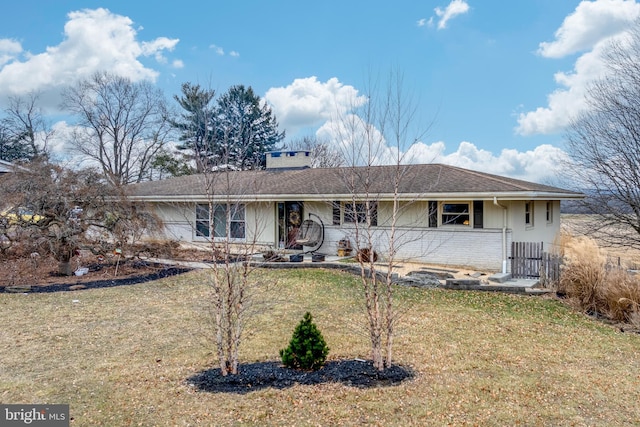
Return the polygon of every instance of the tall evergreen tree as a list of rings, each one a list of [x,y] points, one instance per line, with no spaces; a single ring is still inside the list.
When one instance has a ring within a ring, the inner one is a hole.
[[[174,95],[175,99],[184,111],[180,116],[180,120],[171,120],[171,125],[179,131],[181,144],[175,147],[179,150],[189,152],[185,157],[194,161],[197,172],[202,172],[211,166],[211,161],[215,144],[213,139],[214,135],[213,108],[210,104],[215,96],[215,90],[208,90],[187,82],[182,85],[182,96]]]
[[[20,145],[18,142],[1,121],[0,123],[0,160],[8,161],[10,162],[22,160],[27,160],[31,157],[24,146]]]
[[[217,148],[216,155],[220,163],[232,165],[244,170],[264,168],[265,162],[264,154],[268,151],[275,149],[285,136],[285,132],[279,132],[277,120],[270,107],[261,101],[260,97],[255,95],[251,87],[246,88],[242,85],[231,86],[228,92],[221,96],[218,101],[215,115]]]
[[[187,157],[194,160],[197,172],[204,172],[216,166],[226,165],[245,170],[263,168],[265,164],[264,153],[274,149],[285,137],[285,132],[279,132],[277,120],[271,109],[256,95],[251,87],[246,88],[242,85],[233,86],[219,98],[214,106],[211,106],[216,91],[204,89],[197,84],[183,83],[181,96],[173,96],[184,111],[179,120],[172,121],[172,126],[181,133],[178,150],[189,151]]]

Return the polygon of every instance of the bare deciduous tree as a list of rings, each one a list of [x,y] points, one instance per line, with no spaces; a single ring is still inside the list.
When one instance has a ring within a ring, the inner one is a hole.
[[[344,183],[351,198],[346,204],[344,215],[349,216],[353,227],[353,237],[355,242],[356,258],[360,266],[362,288],[366,310],[367,328],[371,345],[373,364],[377,369],[382,370],[392,365],[395,329],[398,318],[398,310],[394,301],[394,291],[393,276],[400,246],[407,243],[397,223],[402,213],[411,204],[400,199],[400,190],[411,168],[405,164],[410,160],[405,157],[411,145],[421,137],[423,132],[413,137],[408,136],[415,124],[415,102],[404,92],[402,75],[391,72],[386,86],[381,89],[371,81],[367,89],[367,103],[351,110],[350,114],[337,119],[336,136],[344,149],[343,154],[349,165],[342,169]],[[391,193],[380,194],[379,181],[390,183]],[[380,175],[380,164],[392,165],[385,176]]]
[[[48,148],[48,142],[54,134],[38,105],[39,93],[31,93],[24,97],[10,97],[9,106],[5,111],[5,116],[0,122],[0,159],[11,161],[26,161],[46,159],[49,155]]]
[[[640,35],[640,22],[639,20],[624,38],[611,44],[605,56],[607,74],[592,84],[586,96],[588,108],[573,120],[566,135],[566,150],[570,159],[564,170],[568,176],[587,196],[582,203],[582,208],[593,215],[594,220],[589,222],[587,231],[598,234],[602,239],[612,245],[640,247]]]
[[[212,305],[215,322],[215,342],[219,365],[222,375],[237,374],[239,370],[239,350],[245,325],[256,302],[255,294],[261,290],[262,281],[253,274],[255,269],[249,259],[260,249],[259,238],[261,233],[265,228],[265,219],[258,214],[258,209],[249,209],[243,193],[255,194],[256,188],[244,188],[238,185],[240,172],[226,167],[203,173],[207,202],[208,227],[206,231],[201,229],[201,233],[206,235],[213,254],[214,261],[208,273],[209,283],[212,290]],[[250,186],[256,186],[260,183],[244,182]]]
[[[207,243],[213,254],[213,262],[206,274],[211,291],[211,295],[216,353],[222,375],[237,374],[239,367],[239,349],[243,332],[251,310],[256,306],[254,296],[261,288],[260,281],[253,273],[254,269],[248,259],[259,250],[259,238],[265,226],[264,220],[245,198],[246,194],[257,194],[256,187],[259,183],[242,180],[240,171],[247,169],[260,169],[264,161],[264,153],[275,146],[284,137],[284,133],[277,130],[277,122],[269,107],[263,104],[250,88],[235,85],[219,98],[215,106],[210,105],[216,92],[187,83],[182,86],[182,95],[174,97],[184,111],[179,120],[172,121],[173,127],[178,130],[183,144],[177,148],[189,151],[188,157],[195,161],[199,182],[205,196],[204,200],[195,202],[196,217],[194,234]]]
[[[203,147],[216,147],[217,156],[206,157],[200,164],[201,173],[193,178],[201,189],[205,198],[185,204],[181,203],[174,208],[183,211],[186,221],[196,226],[192,231],[196,237],[206,243],[213,256],[213,262],[204,274],[211,291],[211,309],[213,320],[213,339],[219,368],[223,376],[237,374],[239,370],[239,351],[244,329],[256,304],[255,294],[264,289],[264,282],[253,273],[255,268],[250,262],[250,257],[260,250],[259,241],[262,231],[266,228],[265,221],[247,194],[257,194],[256,187],[260,183],[244,179],[245,173],[235,167],[233,158],[246,157],[243,146],[232,143],[233,135],[202,132],[199,126],[183,126],[182,139],[189,141],[197,139]],[[213,111],[207,108],[204,102],[188,111],[202,123],[211,122]],[[195,208],[195,225],[188,218],[193,216],[193,211],[186,211]],[[248,153],[252,147],[246,147]]]
[[[155,156],[164,146],[172,129],[168,121],[167,105],[163,93],[147,82],[133,82],[126,78],[104,72],[93,74],[90,79],[84,80],[63,92],[63,107],[78,117],[78,127],[73,135],[72,143],[76,150],[98,165],[110,182],[116,185],[122,185],[147,179]]]
[[[322,142],[315,137],[306,136],[302,138],[292,141],[287,144],[289,149],[294,150],[299,150],[310,151],[312,160],[311,166],[318,168],[329,168],[342,166],[345,162],[343,155],[339,149],[336,149],[326,142]]]

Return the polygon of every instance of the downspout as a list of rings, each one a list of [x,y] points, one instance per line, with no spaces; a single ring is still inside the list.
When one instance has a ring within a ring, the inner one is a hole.
[[[497,206],[503,209],[503,216],[502,239],[502,273],[505,274],[507,273],[507,242],[506,235],[507,213],[507,207],[503,206],[504,205],[499,204],[496,196],[494,196],[493,202],[495,206]]]

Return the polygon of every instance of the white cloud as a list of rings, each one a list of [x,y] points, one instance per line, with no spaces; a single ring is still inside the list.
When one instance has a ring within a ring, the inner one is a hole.
[[[289,86],[272,88],[266,92],[265,99],[271,106],[281,127],[290,135],[302,128],[317,126],[330,119],[366,102],[366,97],[359,95],[357,90],[353,86],[341,84],[336,77],[329,79],[325,83],[318,81],[317,77],[295,79]]]
[[[489,151],[480,149],[470,142],[464,141],[459,144],[455,152],[448,153],[445,142],[439,141],[430,144],[420,141],[413,144],[404,152],[398,152],[397,148],[388,146],[384,137],[376,128],[364,122],[356,115],[347,114],[340,121],[328,121],[316,131],[316,138],[331,145],[345,157],[347,164],[366,164],[370,155],[373,164],[395,164],[399,157],[404,164],[440,163],[533,182],[553,184],[558,182],[561,165],[569,158],[562,149],[546,144],[524,152],[513,149],[504,149],[497,155]]]
[[[522,135],[545,134],[551,134],[561,132],[569,123],[572,117],[587,106],[585,97],[589,84],[603,75],[606,66],[602,60],[602,56],[610,40],[599,43],[589,52],[582,55],[575,63],[573,72],[569,73],[559,72],[554,75],[555,82],[561,87],[547,96],[548,107],[539,107],[535,110],[519,114],[517,132]]]
[[[10,39],[0,39],[0,52],[14,54],[22,52],[22,48],[21,44],[17,41]]]
[[[218,55],[223,56],[224,54],[224,49],[214,44],[213,44],[208,47],[211,49]]]
[[[164,50],[173,51],[175,47],[179,41],[178,39],[170,39],[166,37],[160,37],[150,42],[141,42],[142,54],[145,56],[154,56],[156,60],[160,63],[167,63],[167,60],[163,53]]]
[[[327,121],[317,130],[316,135],[320,141],[325,141],[343,155],[347,164],[362,165],[371,163],[378,165],[395,163],[397,158],[397,150],[387,146],[385,137],[376,127],[368,123],[356,114],[347,113]]]
[[[220,56],[224,56],[225,52],[224,48],[221,47],[214,44],[212,44],[208,47],[215,52],[214,53]],[[229,56],[234,57],[238,57],[241,55],[236,51],[230,51]]]
[[[489,151],[477,148],[473,143],[462,141],[456,151],[448,154],[445,153],[446,145],[442,142],[438,142],[428,145],[420,142],[411,147],[408,153],[412,163],[441,163],[492,174],[541,183],[551,183],[558,180],[561,164],[568,158],[565,152],[559,148],[547,144],[538,146],[532,150],[520,151],[513,149],[504,149],[497,155]]]
[[[464,0],[452,0],[450,4],[445,8],[436,7],[434,10],[436,14],[439,18],[437,26],[438,29],[445,29],[449,21],[453,18],[459,15],[467,13],[469,11],[469,7],[468,3]],[[432,23],[433,19],[428,22]]]
[[[602,40],[622,32],[627,28],[631,20],[640,15],[640,5],[633,0],[598,0],[596,1],[583,1],[576,7],[575,11],[565,18],[561,26],[555,33],[555,40],[551,42],[542,42],[539,46],[538,53],[545,57],[554,58],[559,58],[582,51],[591,50],[593,46]]]
[[[417,25],[418,27],[422,27],[426,25],[427,24],[427,20],[424,18],[421,19],[417,21]]]
[[[72,139],[73,132],[79,128],[64,121],[60,121],[53,124],[52,128],[53,132],[53,136],[47,141],[48,149],[54,161],[60,163],[64,164],[72,168],[85,167],[97,167],[96,163],[87,160],[86,156],[80,153],[72,147],[69,143]]]
[[[535,182],[547,183],[557,180],[560,165],[567,159],[566,153],[560,148],[545,144],[539,146],[532,150],[522,152],[514,149],[504,149],[497,155],[489,151],[478,148],[470,142],[462,141],[454,153],[445,154],[446,145],[442,142],[438,142],[428,145],[420,142],[411,147],[408,152],[412,163],[421,163],[430,162],[447,164],[473,170]]]
[[[270,104],[280,123],[290,136],[295,129],[315,127],[317,139],[326,142],[345,155],[349,163],[363,164],[370,150],[374,164],[393,164],[398,157],[397,148],[388,146],[384,135],[372,125],[365,122],[354,111],[369,101],[353,87],[340,83],[337,78],[330,79],[325,83],[318,81],[317,77],[295,79],[289,86],[269,89],[264,100]],[[447,154],[445,142],[440,141],[429,144],[422,142],[415,143],[404,153],[400,153],[405,163],[443,163],[461,167],[535,182],[552,183],[557,180],[559,166],[567,156],[561,149],[550,145],[541,145],[532,150],[522,152],[514,149],[504,149],[498,154],[478,148],[471,142],[461,142],[455,151]]]
[[[566,127],[574,116],[586,107],[585,96],[589,84],[604,74],[606,70],[603,55],[612,41],[623,36],[631,23],[640,16],[640,5],[634,1],[622,0],[597,0],[592,2],[582,1],[572,14],[568,16],[555,34],[557,39],[552,42],[540,44],[539,54],[552,58],[563,57],[577,52],[586,50],[576,61],[571,73],[557,72],[553,78],[560,87],[547,96],[548,106],[519,114],[516,132],[523,135],[559,133]]]
[[[15,59],[18,54],[22,52],[22,47],[20,43],[14,40],[8,39],[0,39],[0,66],[1,66],[14,59]]]
[[[158,72],[143,65],[137,58],[144,56],[151,56],[163,62],[167,61],[161,53],[173,50],[179,40],[162,37],[146,42],[136,41],[137,34],[132,21],[127,17],[115,14],[103,8],[93,10],[86,9],[69,13],[64,29],[64,38],[58,45],[47,48],[44,52],[26,55],[20,60],[16,58],[5,63],[0,62],[0,98],[37,91],[45,93],[43,100],[51,99],[53,103],[54,97],[46,94],[56,93],[62,88],[80,79],[85,78],[98,71],[107,71],[127,77],[134,81],[145,80],[153,81],[158,77]],[[14,54],[18,53],[14,44]]]

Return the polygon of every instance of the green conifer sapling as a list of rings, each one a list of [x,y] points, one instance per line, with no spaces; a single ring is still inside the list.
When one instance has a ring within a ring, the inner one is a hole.
[[[303,320],[297,325],[294,331],[288,347],[280,350],[280,355],[282,359],[282,363],[289,368],[308,370],[316,370],[322,367],[328,354],[329,350],[323,337],[317,326],[313,323],[311,314],[308,311],[304,316]]]

